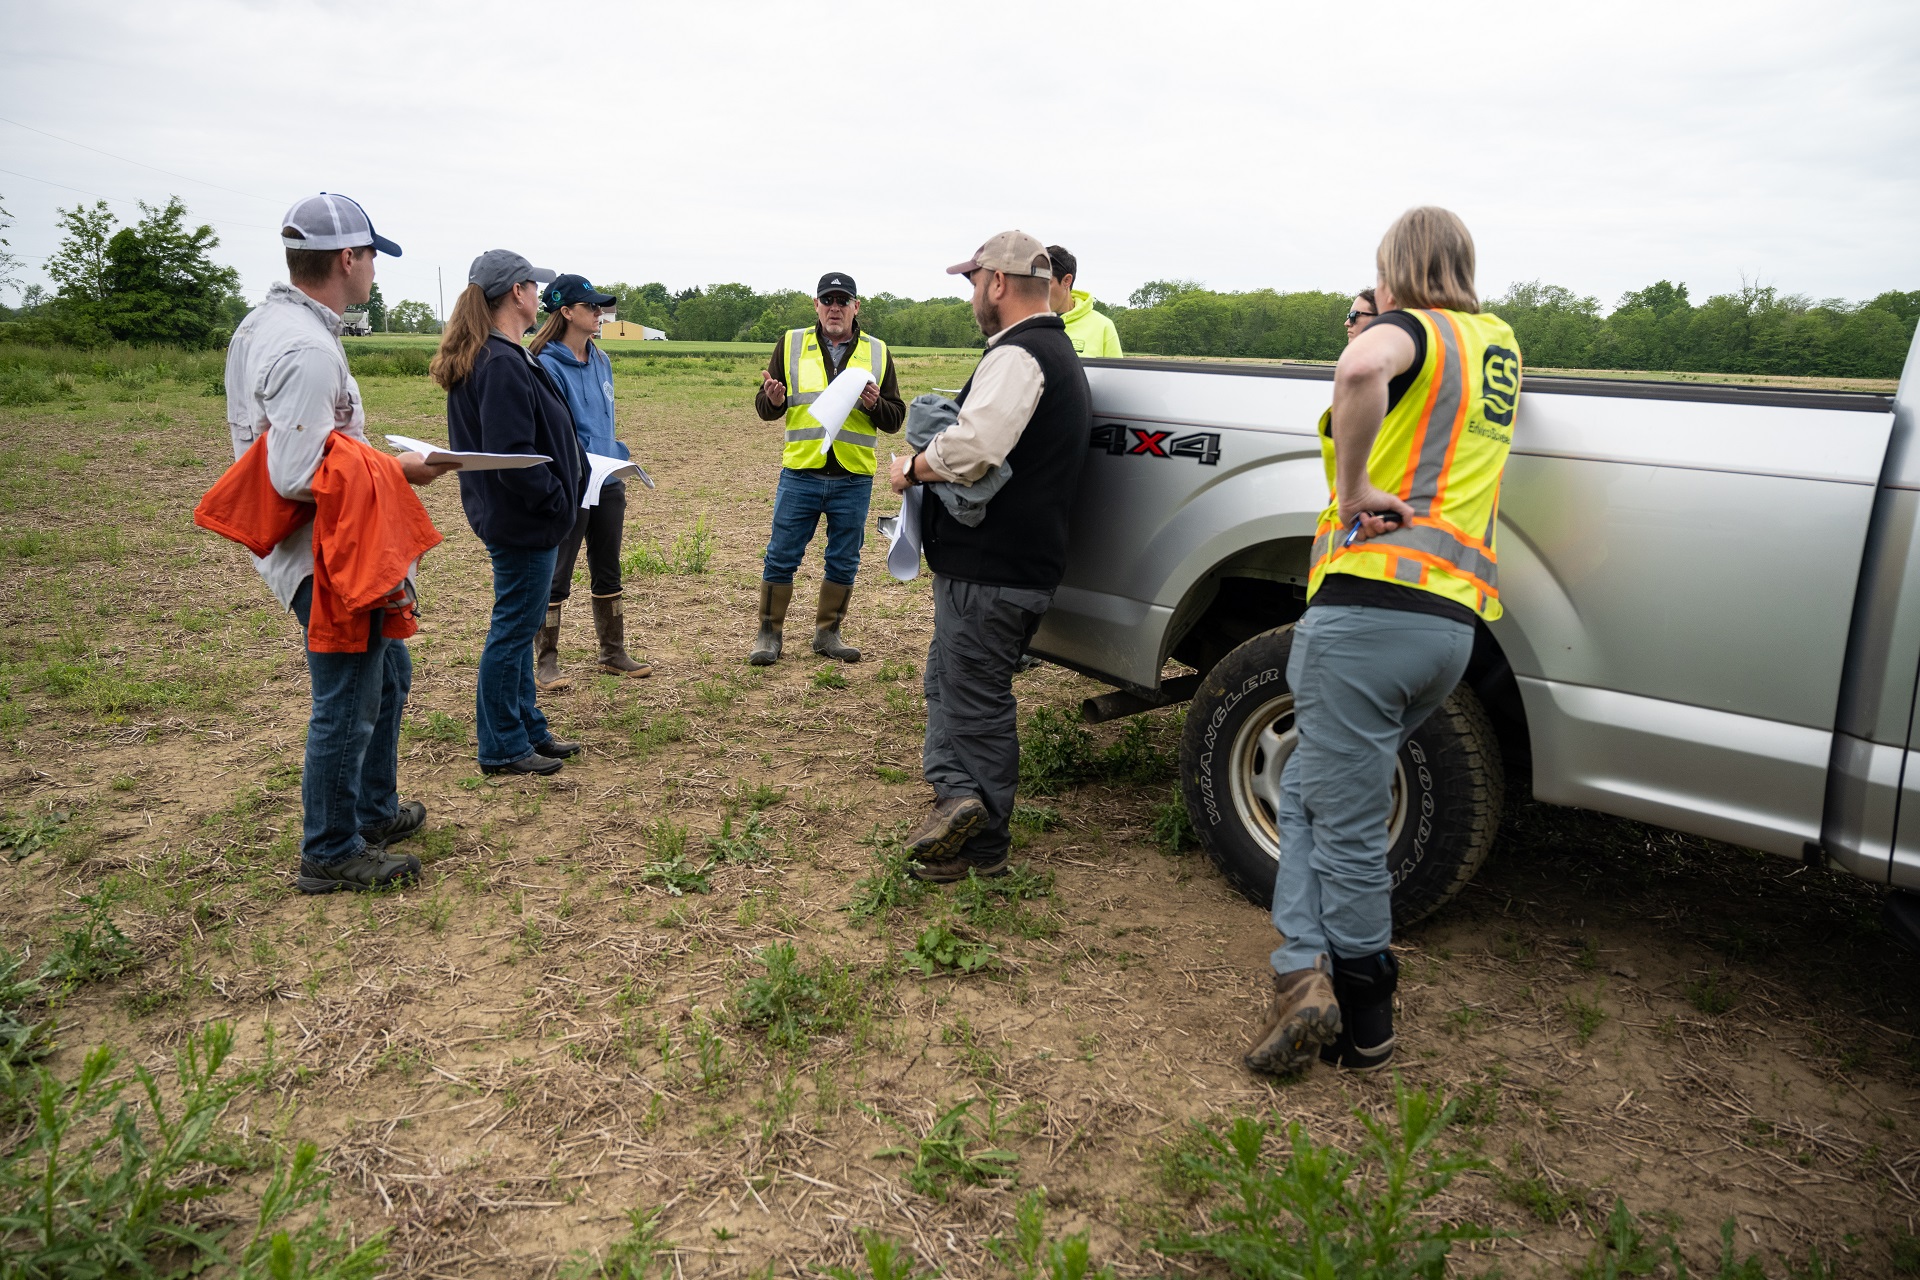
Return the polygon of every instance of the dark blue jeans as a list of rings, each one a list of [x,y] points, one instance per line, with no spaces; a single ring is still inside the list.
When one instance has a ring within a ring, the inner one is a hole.
[[[366,653],[307,653],[312,703],[302,780],[303,822],[302,861],[326,865],[357,855],[366,844],[362,832],[386,823],[398,813],[397,746],[402,713],[410,690],[411,664],[406,643],[381,636],[382,614],[372,613]],[[304,629],[310,619],[312,579],[302,584],[291,604]]]
[[[873,484],[872,476],[843,474],[828,475],[819,470],[800,471],[783,468],[776,492],[771,535],[764,561],[763,580],[773,583],[791,583],[807,547],[815,535],[821,515],[826,516],[828,531],[824,577],[842,586],[853,586],[857,574]]]
[[[544,716],[536,704],[533,641],[545,618],[558,550],[488,547],[493,570],[495,598],[489,630],[480,659],[476,691],[478,755],[481,765],[503,765],[525,757],[551,736]]]

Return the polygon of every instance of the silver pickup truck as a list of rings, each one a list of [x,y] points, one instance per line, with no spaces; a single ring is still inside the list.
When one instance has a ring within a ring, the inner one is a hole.
[[[1401,750],[1390,833],[1396,918],[1405,925],[1433,911],[1466,884],[1491,850],[1510,768],[1543,801],[1594,809],[1845,870],[1894,890],[1920,893],[1920,437],[1920,342],[1894,396],[1528,375],[1500,504],[1499,582],[1506,615],[1481,631],[1463,686]],[[1331,398],[1331,367],[1097,359],[1087,363],[1095,416],[1064,582],[1031,650],[1116,687],[1084,708],[1095,721],[1189,700],[1181,758],[1183,796],[1203,848],[1250,899],[1269,900],[1278,849],[1274,818],[1280,768],[1292,746],[1292,697],[1284,677],[1292,624],[1304,610],[1310,541],[1328,493],[1314,425]],[[1920,933],[1920,898],[1894,893],[1889,912],[1908,934]]]

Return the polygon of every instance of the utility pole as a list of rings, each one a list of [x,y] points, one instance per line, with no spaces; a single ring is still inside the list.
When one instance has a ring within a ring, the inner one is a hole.
[[[439,283],[439,297],[440,311],[439,318],[444,331],[445,320],[443,268],[436,267],[436,276]]]

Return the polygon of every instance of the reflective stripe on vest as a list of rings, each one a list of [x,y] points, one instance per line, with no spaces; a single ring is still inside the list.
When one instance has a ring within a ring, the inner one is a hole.
[[[827,385],[825,354],[812,327],[790,330],[785,339],[785,361],[787,386],[785,445],[782,458],[783,467],[800,470],[817,469],[826,463],[825,431],[813,417],[809,407],[817,401]],[[875,474],[877,435],[867,414],[856,405],[841,427],[833,444],[834,456],[849,473],[869,475]],[[876,384],[884,380],[889,351],[883,341],[862,332],[844,367],[869,369]]]
[[[1489,622],[1500,616],[1495,546],[1500,481],[1511,442],[1521,378],[1519,348],[1510,328],[1495,315],[1437,310],[1408,311],[1426,330],[1427,355],[1411,386],[1384,419],[1367,464],[1373,484],[1400,496],[1415,512],[1409,525],[1347,548],[1336,501],[1322,514],[1313,545],[1309,598],[1329,571],[1422,588],[1469,606]],[[1323,455],[1331,490],[1336,475],[1330,411],[1320,420]]]

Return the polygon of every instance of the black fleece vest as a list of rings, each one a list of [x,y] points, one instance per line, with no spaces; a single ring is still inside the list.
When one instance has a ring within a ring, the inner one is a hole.
[[[1056,589],[1064,573],[1070,515],[1087,451],[1091,426],[1090,393],[1083,368],[1059,316],[1050,314],[1020,322],[998,345],[1022,347],[1037,361],[1044,378],[1044,390],[1026,427],[1007,458],[1013,474],[988,505],[983,522],[972,529],[952,518],[942,502],[930,495],[922,505],[925,554],[933,573],[973,583],[1044,590]],[[973,384],[971,376],[957,399],[963,407]]]

